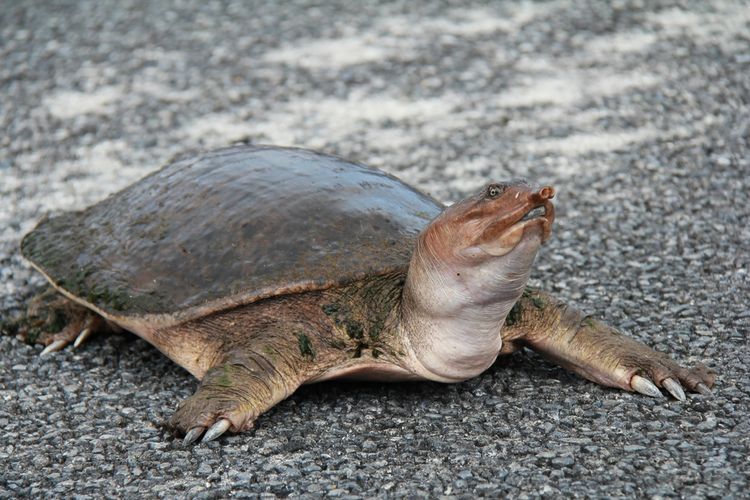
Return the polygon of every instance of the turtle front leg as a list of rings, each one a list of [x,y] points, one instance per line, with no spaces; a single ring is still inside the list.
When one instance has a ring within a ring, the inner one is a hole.
[[[686,399],[683,388],[700,393],[709,393],[715,379],[715,373],[701,364],[689,369],[681,366],[665,354],[656,351],[609,326],[586,315],[546,293],[528,288],[507,318],[503,333],[504,351],[509,352],[521,346],[527,346],[587,379],[603,385],[637,392],[653,397],[662,397],[659,387],[666,389],[671,395],[680,400]]]
[[[309,378],[313,366],[311,360],[315,353],[311,341],[305,334],[299,334],[299,338],[289,333],[285,339],[269,334],[264,342],[258,339],[248,345],[229,346],[228,351],[218,357],[219,361],[205,373],[195,394],[181,403],[170,421],[171,426],[185,434],[184,444],[190,444],[203,435],[204,442],[216,439],[226,431],[239,432],[251,429],[259,416],[289,396]]]

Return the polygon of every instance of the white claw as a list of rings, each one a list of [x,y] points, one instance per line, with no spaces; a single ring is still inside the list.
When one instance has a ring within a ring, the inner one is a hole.
[[[635,374],[631,379],[631,386],[633,390],[642,394],[652,397],[659,398],[664,396],[659,389],[648,379]]]
[[[698,383],[695,388],[695,390],[701,394],[706,395],[711,395],[712,393],[711,389],[703,383]]]
[[[73,346],[74,348],[78,348],[91,334],[91,329],[87,327],[82,330],[77,337],[74,342]]]
[[[40,353],[40,357],[42,357],[60,350],[66,346],[68,342],[65,340],[59,339],[54,341],[45,347],[43,351]]]
[[[676,380],[672,378],[665,378],[662,383],[663,387],[674,397],[680,401],[685,401],[686,397],[683,389],[680,383]]]
[[[201,442],[207,442],[216,439],[229,429],[231,422],[227,419],[221,419],[211,426],[204,436]]]
[[[200,427],[195,427],[190,430],[186,434],[183,440],[183,445],[187,446],[196,441],[200,436],[203,432],[205,428],[198,426]]]

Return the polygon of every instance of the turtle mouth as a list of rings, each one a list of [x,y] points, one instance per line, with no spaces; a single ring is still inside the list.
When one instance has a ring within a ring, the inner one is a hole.
[[[554,197],[555,192],[552,187],[547,186],[536,192],[527,192],[523,203],[519,204],[516,208],[504,213],[485,229],[481,238],[483,242],[479,245],[485,252],[495,256],[503,255],[518,245],[524,238],[525,234],[541,233],[541,244],[545,243],[551,235],[551,227],[554,220],[554,206],[550,200]]]
[[[536,219],[545,216],[547,212],[546,208],[543,206],[539,206],[533,208],[529,211],[521,218],[519,222],[523,222]]]
[[[540,226],[542,231],[542,243],[545,243],[549,238],[551,234],[551,227],[554,220],[554,207],[549,198],[555,195],[553,191],[550,196],[542,200],[533,200],[538,202],[525,212],[519,219],[508,228],[508,232],[513,231],[517,231],[522,229],[525,234],[525,229]],[[535,193],[534,198],[540,193]]]

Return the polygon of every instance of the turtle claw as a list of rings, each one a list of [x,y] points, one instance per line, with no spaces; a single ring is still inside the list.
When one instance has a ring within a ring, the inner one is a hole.
[[[659,398],[663,397],[663,395],[656,385],[654,385],[652,381],[646,378],[642,377],[638,375],[634,375],[631,379],[630,385],[633,390],[642,394],[646,395],[650,397]]]
[[[85,327],[78,335],[75,340],[73,346],[74,348],[78,348],[91,334],[92,332],[91,328],[87,327]]]
[[[232,425],[230,419],[222,418],[215,422],[207,431],[205,426],[195,426],[188,431],[183,439],[183,445],[187,446],[195,442],[203,435],[201,442],[208,442],[216,439],[225,433]]]
[[[44,348],[42,352],[40,353],[40,357],[44,357],[48,355],[59,351],[63,349],[68,343],[68,341],[64,339],[57,339],[52,342]]]
[[[85,325],[78,334],[75,333],[78,329],[76,324],[72,324],[65,327],[61,332],[51,335],[52,340],[43,350],[40,355],[42,357],[55,352],[62,350],[72,342],[74,348],[78,348],[93,332],[93,328],[91,328],[92,320],[90,317],[85,320]]]
[[[698,383],[695,387],[695,390],[699,393],[703,395],[711,395],[713,394],[710,388],[705,384],[701,382],[702,383]]]
[[[227,431],[231,425],[231,422],[227,419],[221,419],[210,427],[203,437],[201,442],[208,442],[213,440],[217,438]]]
[[[205,429],[205,427],[199,426],[191,429],[187,432],[183,440],[183,446],[187,446],[195,442],[201,435]]]
[[[672,378],[667,378],[662,381],[662,385],[673,397],[682,402],[684,402],[686,398],[684,391],[680,383],[676,380]]]
[[[25,315],[19,324],[18,333],[21,338],[28,342],[36,342],[46,345],[40,356],[45,356],[53,352],[59,351],[71,343],[75,349],[95,333],[102,333],[114,330],[103,318],[94,312],[60,295],[53,289],[47,289],[29,302]]]

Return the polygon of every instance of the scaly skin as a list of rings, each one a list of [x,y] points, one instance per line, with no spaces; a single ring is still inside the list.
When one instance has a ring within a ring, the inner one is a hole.
[[[716,375],[701,364],[689,369],[682,367],[666,355],[652,349],[542,291],[527,288],[507,318],[503,333],[504,347],[500,354],[505,354],[526,346],[587,379],[605,386],[620,388],[625,390],[642,392],[652,396],[660,396],[660,392],[649,387],[648,382],[653,382],[656,386],[665,388],[678,399],[685,399],[680,384],[693,392],[706,392],[714,383]]]

